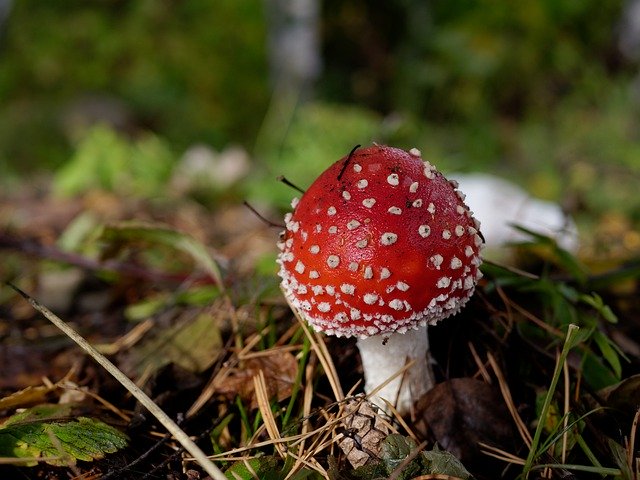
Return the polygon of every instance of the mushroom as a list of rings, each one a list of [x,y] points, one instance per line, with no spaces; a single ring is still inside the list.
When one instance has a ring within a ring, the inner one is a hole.
[[[480,276],[482,238],[479,233],[479,225],[464,202],[464,195],[428,162],[422,160],[420,151],[414,148],[408,152],[387,146],[375,145],[355,151],[335,163],[319,176],[301,198],[292,200],[293,212],[285,215],[285,229],[278,244],[281,286],[287,301],[315,330],[342,337],[356,336],[365,378],[365,390],[368,394],[403,368],[407,361],[415,361],[404,375],[399,375],[369,399],[383,407],[383,398],[395,405],[400,413],[406,413],[417,399],[432,387],[434,382],[427,358],[429,348],[426,327],[458,312],[471,296]]]

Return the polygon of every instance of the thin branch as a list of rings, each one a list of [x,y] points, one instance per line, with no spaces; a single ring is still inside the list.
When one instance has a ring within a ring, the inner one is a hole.
[[[277,177],[277,180],[303,194],[305,193],[305,191],[296,185],[294,184],[285,177],[281,175]]]
[[[285,225],[279,224],[268,219],[260,213],[250,204],[246,201],[243,201],[243,205],[247,208],[269,227],[284,229]]]
[[[358,144],[351,150],[344,163],[339,174],[338,173],[337,180],[339,181],[343,175],[346,169],[346,168],[351,160],[353,155],[357,149],[362,145]]]

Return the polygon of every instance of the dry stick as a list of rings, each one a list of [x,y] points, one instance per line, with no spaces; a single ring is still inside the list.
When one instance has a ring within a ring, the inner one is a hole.
[[[633,460],[635,451],[635,439],[638,425],[640,417],[640,407],[636,413],[633,420],[630,435],[628,447],[628,464],[630,469],[633,473],[634,468],[633,464]],[[637,463],[640,461],[640,458],[636,459]],[[635,480],[640,480],[639,478]]]
[[[532,438],[517,410],[515,406],[505,378],[497,362],[491,353],[487,354],[489,362],[492,367],[497,378],[502,395],[508,409],[525,444],[530,448],[532,443]]]
[[[62,331],[104,368],[136,398],[174,437],[194,458],[201,467],[215,480],[228,480],[223,472],[219,469],[208,459],[206,455],[172,419],[163,411],[134,383],[119,370],[116,366],[100,353],[96,349],[65,322],[13,284],[7,284],[24,298],[40,313]]]

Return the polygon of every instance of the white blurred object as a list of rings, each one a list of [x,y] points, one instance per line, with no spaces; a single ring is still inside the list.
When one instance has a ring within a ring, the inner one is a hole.
[[[201,144],[196,144],[187,149],[175,168],[172,176],[171,185],[174,190],[180,193],[188,192],[197,189],[212,189],[221,190],[229,187],[245,176],[250,171],[250,159],[248,153],[240,146],[231,146],[219,153],[207,145]]]
[[[574,221],[562,211],[561,207],[555,203],[534,198],[518,186],[504,179],[486,174],[455,174],[447,175],[459,183],[459,190],[467,196],[465,201],[481,224],[481,231],[485,239],[489,255],[509,243],[531,239],[527,235],[514,228],[513,225],[521,226],[529,230],[554,238],[560,247],[572,253],[577,252],[579,245],[578,233]]]

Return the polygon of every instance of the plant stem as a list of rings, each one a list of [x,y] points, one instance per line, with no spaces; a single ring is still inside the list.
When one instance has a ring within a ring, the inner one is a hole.
[[[540,438],[545,425],[549,410],[562,370],[564,362],[565,362],[569,352],[574,345],[574,339],[578,332],[579,328],[576,324],[569,324],[563,348],[557,361],[549,389],[546,396],[534,435],[527,459],[523,468],[523,477],[527,479],[529,474],[532,469],[533,463],[539,454],[538,450],[538,446],[540,442]]]

